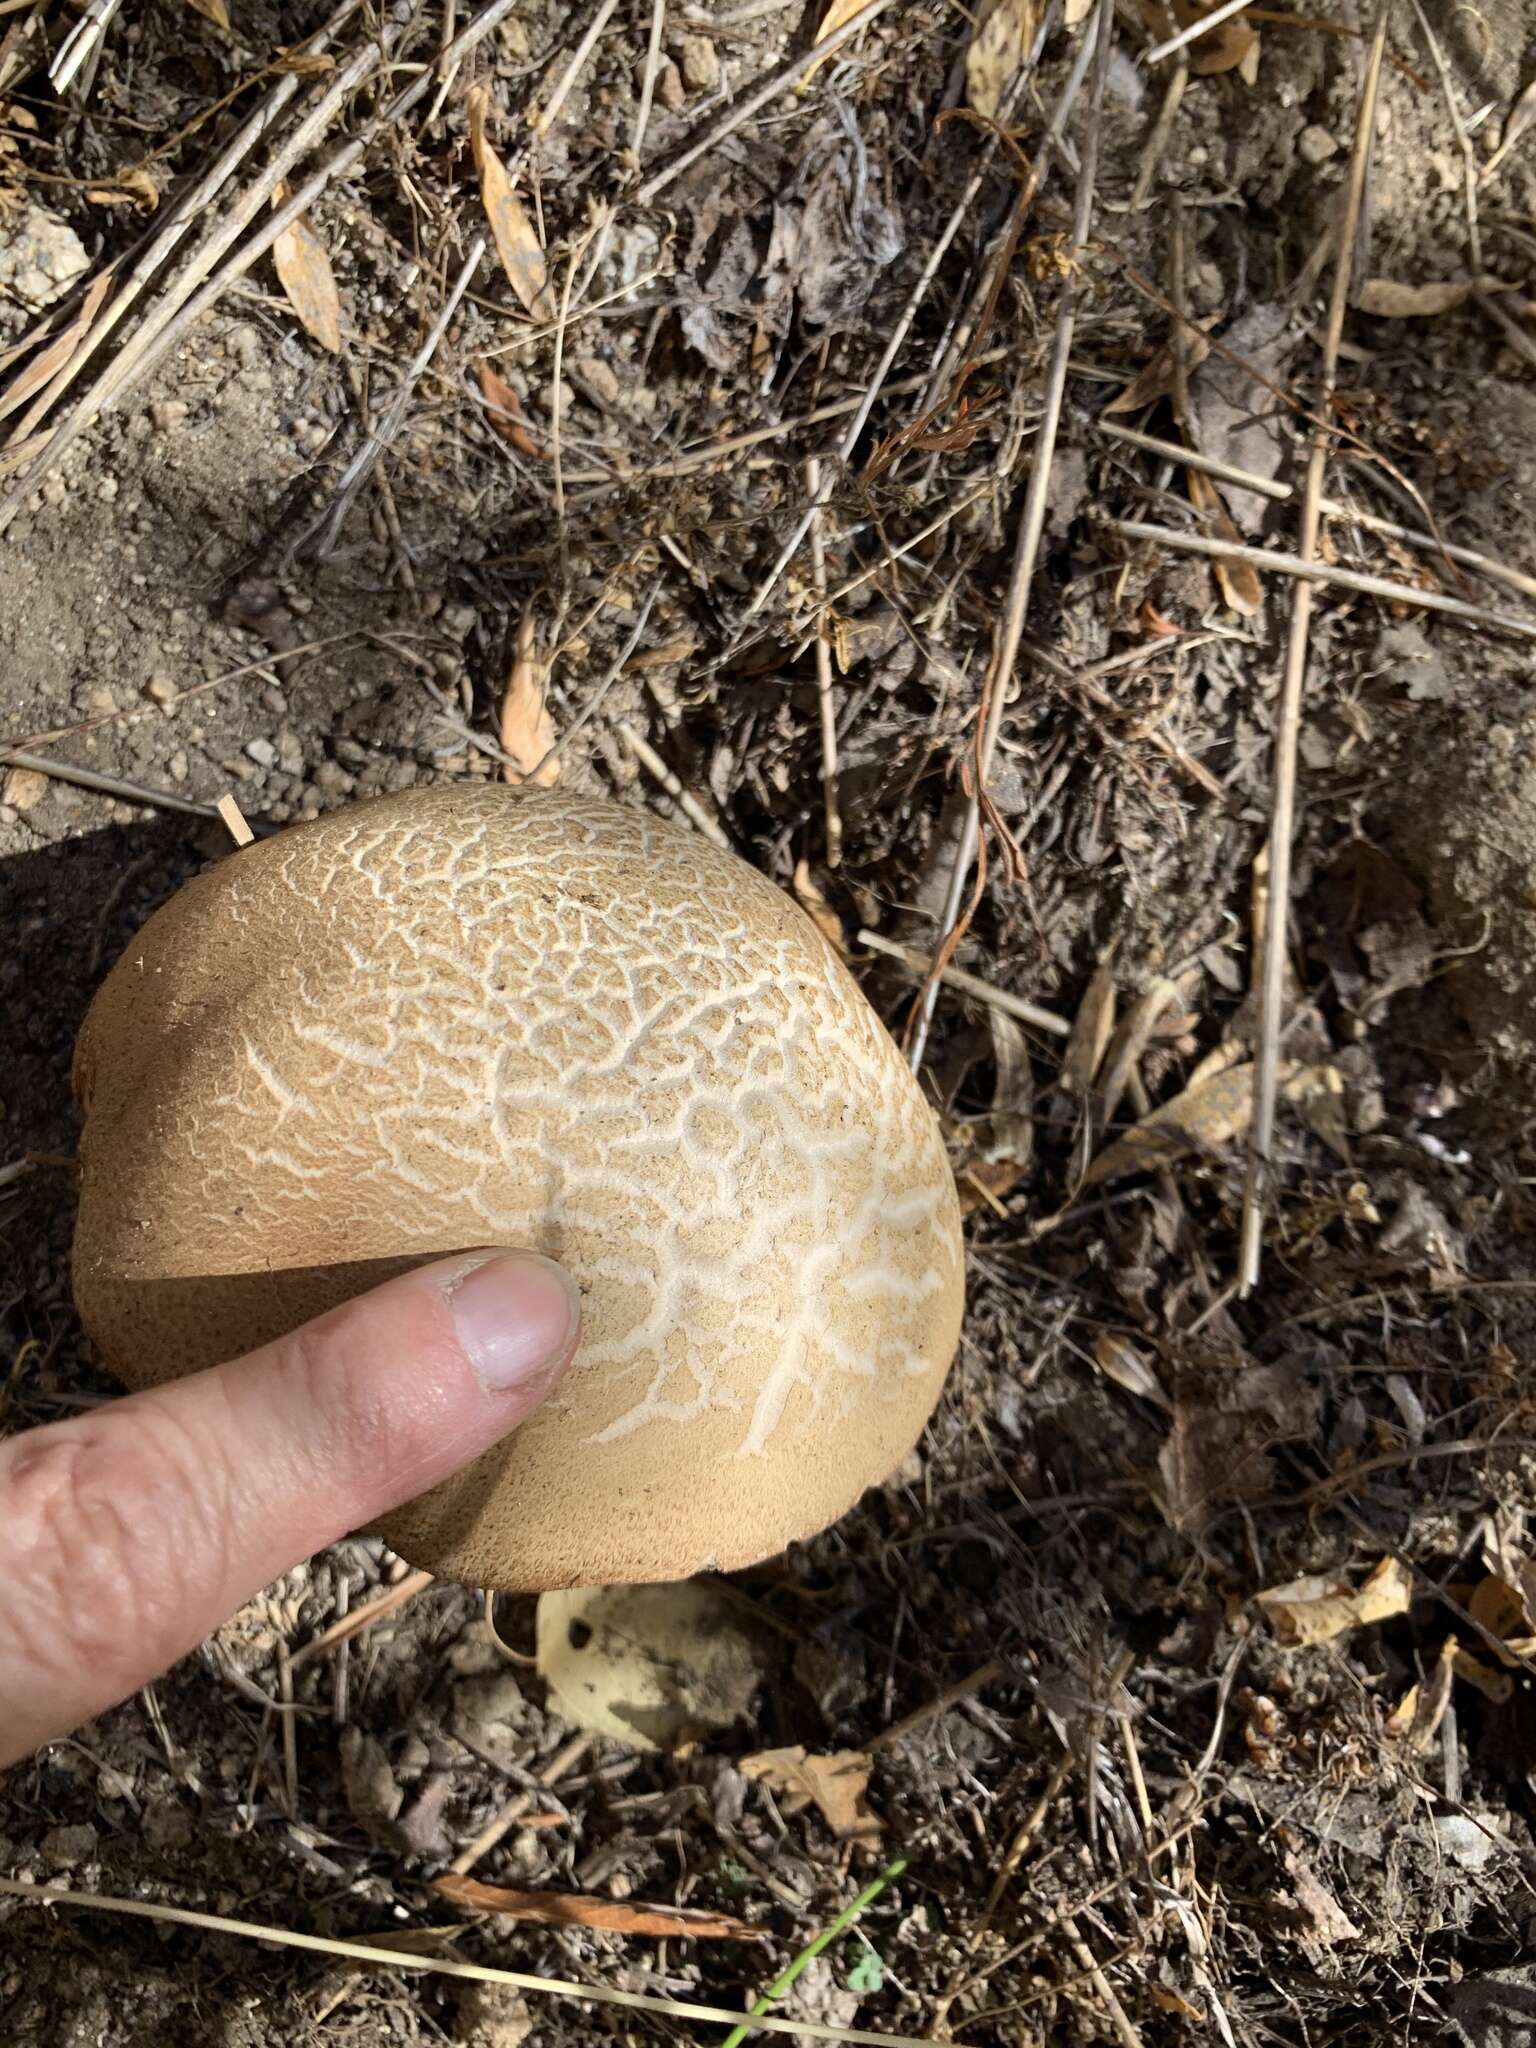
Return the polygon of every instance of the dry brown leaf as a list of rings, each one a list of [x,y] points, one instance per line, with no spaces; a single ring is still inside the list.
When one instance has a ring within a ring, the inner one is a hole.
[[[1496,1671],[1466,1650],[1458,1646],[1453,1654],[1453,1665],[1455,1676],[1472,1685],[1494,1704],[1505,1704],[1514,1694],[1514,1681],[1508,1674]]]
[[[823,936],[842,959],[847,957],[846,936],[840,919],[812,875],[808,862],[803,858],[797,861],[793,876],[793,887],[796,898]]]
[[[523,415],[516,391],[482,358],[476,366],[488,422],[496,433],[523,454],[537,459],[541,452],[523,422]]]
[[[231,25],[228,10],[224,0],[188,0],[188,4],[198,13],[226,32],[230,30]]]
[[[873,1842],[882,1832],[883,1824],[867,1805],[866,1795],[872,1762],[866,1752],[850,1750],[824,1755],[808,1753],[801,1745],[758,1753],[742,1759],[739,1768],[746,1777],[766,1783],[785,1802],[785,1812],[794,1815],[814,1803],[839,1840]]]
[[[1486,180],[1502,161],[1504,157],[1536,119],[1536,78],[1523,88],[1505,120],[1498,147],[1481,167],[1479,174],[1480,180]]]
[[[1138,1347],[1120,1335],[1105,1330],[1094,1342],[1094,1360],[1107,1377],[1126,1391],[1166,1408],[1169,1404],[1167,1395],[1150,1359]]]
[[[546,260],[531,218],[517,196],[514,183],[485,134],[489,95],[485,86],[474,86],[468,94],[471,148],[480,184],[482,203],[504,272],[523,308],[538,321],[552,320],[554,309],[549,289]]]
[[[1452,310],[1466,303],[1481,287],[1477,280],[1432,282],[1414,285],[1383,278],[1369,278],[1361,285],[1356,303],[1359,311],[1370,316],[1397,319],[1435,316]]]
[[[305,214],[299,214],[277,238],[272,251],[274,266],[287,298],[304,327],[319,344],[333,354],[342,349],[341,306],[329,255]],[[290,193],[285,182],[273,193],[273,208],[280,208]]]
[[[1262,588],[1256,571],[1250,564],[1217,558],[1211,564],[1227,607],[1243,616],[1252,617],[1262,604]],[[1244,539],[1214,484],[1203,473],[1190,469],[1186,473],[1191,502],[1206,514],[1218,537],[1240,546]]]
[[[1102,407],[1103,416],[1110,416],[1138,411],[1172,395],[1177,367],[1177,352],[1170,338],[1147,362],[1131,383]],[[1211,341],[1202,333],[1186,327],[1184,341],[1186,369],[1192,373],[1211,353]]]
[[[1360,1939],[1360,1931],[1343,1911],[1335,1897],[1299,1852],[1288,1849],[1284,1855],[1285,1866],[1290,1876],[1299,1924],[1296,1934],[1305,1943],[1325,1947]]]
[[[1284,1648],[1301,1648],[1328,1641],[1355,1627],[1370,1625],[1407,1612],[1411,1601],[1413,1577],[1395,1556],[1382,1559],[1357,1589],[1338,1582],[1307,1579],[1259,1593],[1256,1601]]]
[[[1526,1662],[1536,1653],[1536,1620],[1532,1616],[1526,1595],[1517,1584],[1497,1573],[1489,1573],[1474,1588],[1467,1600],[1467,1610],[1472,1619],[1491,1636],[1501,1639],[1509,1648],[1503,1660],[1514,1667]]]
[[[502,780],[515,785],[531,778],[538,786],[551,787],[559,778],[562,767],[558,756],[550,753],[556,742],[556,731],[546,703],[547,666],[538,656],[533,613],[525,613],[518,632],[514,657],[501,707],[499,733],[501,748],[512,758],[502,764]]]
[[[74,318],[20,373],[0,396],[0,420],[16,409],[64,368],[73,357],[89,329],[113,280],[112,270],[106,270],[92,282]]]
[[[767,1932],[737,1918],[712,1911],[628,1901],[614,1901],[578,1893],[524,1891],[485,1883],[467,1876],[447,1874],[432,1881],[432,1890],[451,1903],[472,1910],[498,1913],[517,1920],[551,1927],[580,1927],[627,1935],[763,1941]]]
[[[1059,1084],[1064,1091],[1080,1098],[1087,1098],[1113,1031],[1116,1013],[1116,996],[1112,955],[1102,962],[1091,979],[1073,1023],[1061,1064]]]
[[[1208,33],[1200,36],[1189,46],[1188,56],[1191,74],[1198,77],[1216,75],[1237,69],[1249,85],[1254,84],[1259,48],[1259,36],[1238,14],[1219,24]],[[1212,11],[1213,0],[1169,0],[1173,17],[1180,30],[1191,27]]]
[[[821,43],[850,21],[868,4],[870,0],[832,0],[813,38],[816,44]],[[818,58],[803,75],[798,90],[803,94],[826,59]]]
[[[996,120],[1003,100],[1022,65],[1038,28],[1040,13],[1039,0],[999,0],[974,33],[966,55],[966,96],[969,107],[984,119]]]
[[[1434,1668],[1426,1679],[1411,1686],[1385,1720],[1384,1729],[1389,1737],[1404,1744],[1412,1753],[1425,1753],[1437,1735],[1450,1699],[1458,1644],[1455,1636],[1449,1636],[1443,1644]]]
[[[1243,1061],[1196,1081],[1174,1100],[1153,1110],[1092,1162],[1085,1179],[1088,1185],[1170,1164],[1191,1154],[1215,1157],[1247,1129],[1252,1116],[1253,1063]],[[1288,1103],[1313,1098],[1320,1088],[1332,1088],[1333,1069],[1326,1066],[1301,1066],[1293,1062],[1281,1066],[1278,1091]]]

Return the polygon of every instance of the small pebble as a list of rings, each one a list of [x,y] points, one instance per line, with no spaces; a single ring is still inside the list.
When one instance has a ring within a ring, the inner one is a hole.
[[[657,78],[656,95],[662,106],[669,112],[680,112],[686,103],[686,92],[681,74],[676,63],[668,57],[660,65]]]
[[[146,694],[155,702],[163,706],[169,706],[179,693],[174,678],[162,672],[158,672],[149,678],[145,686]]]
[[[1331,132],[1319,125],[1311,124],[1303,129],[1297,143],[1298,152],[1305,162],[1313,166],[1319,166],[1338,152],[1339,144]]]
[[[466,638],[478,623],[478,613],[472,606],[460,603],[444,604],[436,621],[449,636],[461,641]]]
[[[170,432],[181,426],[189,415],[190,407],[186,402],[174,399],[154,401],[149,408],[151,420],[156,429],[162,432]]]
[[[709,37],[695,34],[684,38],[681,47],[681,65],[684,82],[694,91],[711,91],[720,84],[720,64],[713,40]]]
[[[32,769],[16,767],[8,770],[3,787],[4,801],[20,814],[32,810],[46,794],[50,786],[49,778],[40,772]]]
[[[263,768],[269,769],[275,765],[278,759],[278,751],[269,739],[257,738],[246,743],[245,752],[249,758]]]
[[[56,1869],[68,1869],[90,1860],[97,1853],[98,1835],[94,1827],[86,1823],[55,1826],[42,1837],[40,1848],[43,1859]]]
[[[177,749],[171,756],[167,764],[167,771],[172,781],[178,784],[185,783],[189,772],[189,761],[185,749]]]

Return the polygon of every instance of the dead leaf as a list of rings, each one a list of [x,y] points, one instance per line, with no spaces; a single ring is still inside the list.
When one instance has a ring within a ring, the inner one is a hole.
[[[832,0],[814,38],[815,44],[819,44],[834,34],[868,5],[870,0]],[[821,67],[827,61],[825,57],[815,60],[802,76],[798,90],[803,94]]]
[[[550,1689],[550,1707],[568,1721],[640,1750],[674,1749],[734,1724],[748,1713],[761,1678],[757,1649],[740,1624],[737,1607],[707,1583],[683,1581],[656,1585],[577,1589],[540,1595],[536,1621],[537,1670]]]
[[[477,372],[488,421],[494,431],[525,456],[539,459],[540,450],[524,424],[520,403],[515,391],[483,358],[477,362]]]
[[[188,4],[199,14],[226,32],[230,31],[231,24],[225,0],[188,0]]]
[[[732,1916],[698,1909],[602,1899],[588,1894],[515,1890],[461,1875],[451,1874],[434,1879],[430,1888],[451,1903],[470,1910],[498,1913],[513,1919],[551,1927],[580,1927],[627,1935],[764,1941],[768,1932]]]
[[[1174,388],[1177,369],[1177,350],[1171,338],[1148,361],[1130,384],[1103,406],[1102,413],[1106,417],[1140,410],[1170,396]],[[1191,374],[1210,354],[1212,342],[1202,333],[1186,327],[1184,335],[1185,367]]]
[[[1479,179],[1485,181],[1536,119],[1536,78],[1523,88],[1505,119],[1499,145],[1479,170]]]
[[[1472,1619],[1491,1636],[1501,1639],[1508,1647],[1501,1660],[1517,1668],[1536,1654],[1536,1624],[1524,1591],[1513,1582],[1497,1573],[1489,1573],[1473,1590],[1467,1600],[1467,1610]]]
[[[1296,1936],[1305,1944],[1325,1947],[1359,1939],[1360,1931],[1344,1912],[1331,1892],[1322,1882],[1299,1852],[1287,1850],[1284,1857],[1285,1866],[1290,1876],[1297,1917]]]
[[[1247,618],[1256,614],[1262,605],[1262,589],[1257,572],[1250,564],[1220,557],[1213,559],[1212,567],[1225,602],[1231,610]],[[1214,483],[1203,473],[1190,469],[1185,473],[1191,502],[1207,515],[1209,524],[1219,538],[1240,546],[1243,538]]]
[[[839,1840],[872,1842],[881,1835],[883,1824],[867,1805],[866,1795],[872,1760],[864,1751],[847,1750],[819,1756],[799,1746],[762,1752],[743,1758],[739,1767],[744,1776],[764,1783],[784,1800],[786,1813],[793,1815],[814,1804]]]
[[[303,77],[326,75],[336,70],[336,59],[331,55],[319,52],[308,52],[297,48],[278,45],[270,68],[275,72],[290,73]]]
[[[1443,1644],[1435,1665],[1426,1679],[1411,1686],[1385,1720],[1385,1733],[1415,1754],[1425,1754],[1437,1735],[1450,1699],[1458,1644],[1455,1636],[1449,1636]]]
[[[1250,86],[1255,82],[1260,38],[1238,13],[1200,36],[1189,46],[1188,57],[1191,74],[1200,77],[1216,75],[1238,69]],[[1181,31],[1194,25],[1211,12],[1216,0],[1168,0],[1172,16]],[[1159,23],[1162,7],[1151,7],[1143,0],[1143,12],[1159,36],[1166,31]]]
[[[1302,1648],[1328,1641],[1353,1628],[1370,1625],[1407,1612],[1411,1602],[1413,1577],[1397,1558],[1389,1555],[1378,1563],[1358,1588],[1350,1588],[1346,1583],[1309,1578],[1259,1593],[1256,1603],[1285,1648]]]
[[[1111,1038],[1102,1063],[1098,1117],[1100,1128],[1106,1128],[1116,1115],[1137,1066],[1161,1017],[1179,998],[1178,986],[1167,977],[1157,977],[1151,982],[1120,1021]]]
[[[839,917],[814,879],[807,861],[803,858],[797,861],[793,877],[794,895],[819,931],[841,958],[847,959],[846,935]]]
[[[526,612],[519,628],[515,652],[500,711],[499,736],[503,751],[512,758],[502,764],[502,780],[515,785],[529,779],[541,787],[550,787],[560,778],[561,766],[559,756],[551,752],[558,737],[546,703],[547,665],[538,657],[533,612]]]
[[[1465,304],[1477,293],[1490,293],[1510,289],[1500,279],[1486,279],[1431,282],[1415,285],[1384,278],[1369,278],[1361,285],[1356,302],[1359,312],[1376,317],[1395,319],[1431,317],[1451,311]]]
[[[999,0],[975,31],[966,54],[966,98],[971,109],[986,120],[995,120],[1032,43],[1039,24],[1040,10],[1036,0]]]
[[[1157,1502],[1172,1528],[1186,1533],[1199,1532],[1217,1508],[1228,1503],[1263,1499],[1273,1490],[1275,1473],[1270,1451],[1278,1433],[1270,1416],[1261,1409],[1238,1408],[1230,1411],[1180,1398],[1174,1404],[1171,1427],[1158,1458]]]
[[[1116,996],[1112,955],[1102,962],[1091,979],[1075,1017],[1063,1056],[1058,1083],[1065,1092],[1084,1099],[1089,1093],[1113,1031],[1116,1012]]]
[[[1453,1665],[1455,1676],[1472,1685],[1494,1704],[1506,1704],[1514,1695],[1514,1681],[1507,1674],[1496,1671],[1466,1650],[1458,1646],[1453,1653]]]
[[[72,321],[28,364],[0,395],[0,420],[15,410],[68,365],[88,332],[113,280],[113,270],[107,269],[93,281]]]
[[[485,86],[474,86],[468,94],[471,148],[480,184],[482,203],[504,272],[523,308],[539,322],[551,321],[555,310],[549,290],[546,260],[532,220],[516,194],[514,182],[485,135],[489,96]]]
[[[1138,1347],[1120,1335],[1105,1330],[1094,1342],[1094,1359],[1106,1377],[1130,1393],[1152,1401],[1164,1408],[1169,1406],[1168,1397],[1150,1359]]]
[[[122,171],[109,183],[88,187],[85,196],[90,203],[106,206],[129,206],[146,213],[156,211],[160,201],[160,192],[146,165],[140,164]]]
[[[1155,1109],[1091,1162],[1084,1184],[1093,1185],[1131,1173],[1169,1165],[1190,1155],[1220,1158],[1232,1141],[1247,1130],[1252,1115],[1253,1063],[1242,1061],[1197,1081],[1172,1101]],[[1333,1086],[1335,1070],[1326,1066],[1301,1066],[1293,1062],[1282,1065],[1278,1084],[1281,1097],[1292,1104]]]
[[[279,234],[272,251],[274,266],[287,298],[304,327],[319,344],[333,354],[342,349],[341,306],[329,255],[306,215],[301,213]],[[273,209],[279,209],[290,193],[285,181],[273,191]]]

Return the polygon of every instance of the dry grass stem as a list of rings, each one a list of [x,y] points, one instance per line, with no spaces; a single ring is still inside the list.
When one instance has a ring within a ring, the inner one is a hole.
[[[1053,1011],[1002,990],[963,969],[948,965],[940,976],[945,984],[1028,1025],[1057,1037],[1066,1038],[1072,1029],[1069,1021]],[[920,954],[867,929],[861,929],[857,935],[858,943],[899,963],[918,980],[925,980],[931,970],[931,962]]]
[[[1314,430],[1301,507],[1301,530],[1289,638],[1273,743],[1274,776],[1268,849],[1269,911],[1263,934],[1263,968],[1254,1083],[1254,1101],[1243,1200],[1238,1276],[1239,1295],[1250,1294],[1259,1277],[1276,1105],[1290,921],[1290,880],[1300,729],[1322,493],[1331,436],[1329,427],[1357,230],[1364,201],[1390,1],[1380,0],[1360,93],[1353,155],[1338,235],[1332,291],[1322,355],[1318,426]],[[1463,617],[1477,609],[1443,598],[1439,604]],[[1517,630],[1536,639],[1536,629],[1522,625]]]

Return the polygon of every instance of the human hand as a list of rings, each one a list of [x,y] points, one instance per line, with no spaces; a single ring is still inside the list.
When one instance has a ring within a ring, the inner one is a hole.
[[[131,1694],[184,1655],[257,1590],[315,1551],[450,1475],[523,1421],[549,1390],[575,1351],[580,1300],[562,1268],[533,1254],[481,1250],[414,1269],[240,1360],[0,1442],[0,1768]]]

